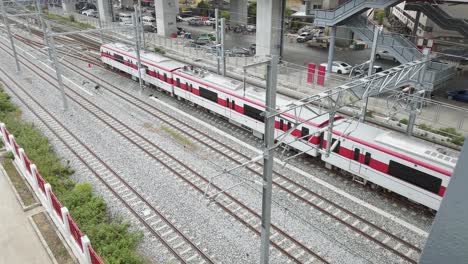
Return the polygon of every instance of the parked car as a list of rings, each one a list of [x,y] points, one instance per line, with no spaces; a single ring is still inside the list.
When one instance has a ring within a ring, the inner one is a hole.
[[[329,47],[329,38],[327,37],[317,37],[311,40],[307,41],[307,46],[310,47],[327,48]]]
[[[448,94],[448,98],[454,100],[463,102],[467,102],[468,104],[468,90],[455,90],[457,91],[453,91],[446,93]]]
[[[226,54],[227,54],[232,57],[244,57],[249,56],[251,55],[251,51],[247,48],[246,48],[235,47],[230,50],[226,50]]]
[[[352,73],[355,77],[363,77],[367,75],[368,73],[369,66],[367,64],[367,66],[363,68],[355,69],[354,70]],[[374,65],[373,68],[372,74],[379,73],[377,72],[382,72],[383,70],[382,66]]]
[[[333,61],[332,63],[332,67],[331,72],[341,74],[349,74],[351,70],[352,66],[349,64],[345,62],[341,61]],[[325,66],[325,69],[327,69],[328,63],[323,63],[319,65],[321,66]]]
[[[313,34],[310,32],[304,32],[300,34],[296,39],[296,40],[298,43],[302,43],[312,39],[313,38]]]
[[[89,9],[84,11],[83,10],[82,15],[84,15],[93,17],[97,17],[98,13],[96,10],[92,9]]]
[[[396,58],[387,51],[385,50],[381,51],[378,51],[375,56],[377,60],[378,59],[385,59],[390,60],[397,61]]]

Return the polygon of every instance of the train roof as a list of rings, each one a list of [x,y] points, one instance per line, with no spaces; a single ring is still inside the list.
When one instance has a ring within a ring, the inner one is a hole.
[[[185,64],[179,62],[160,55],[152,52],[148,52],[143,50],[140,51],[140,56],[143,64],[148,65],[152,65],[156,67],[160,67],[167,71],[171,71],[175,70],[184,66]],[[136,53],[134,48],[125,44],[121,43],[111,43],[103,45],[103,47],[123,54],[124,55],[129,56],[136,59]]]
[[[258,105],[265,106],[265,101],[266,89],[261,88],[250,85],[246,85],[245,90],[245,99],[244,96],[244,87],[243,82],[227,77],[220,76],[203,69],[187,67],[183,67],[178,70],[179,72],[202,81],[204,83],[224,92],[227,92],[240,98],[249,101],[253,101]],[[328,122],[328,114],[317,117],[315,113],[305,108],[299,113],[301,118],[306,120],[315,118],[309,122],[316,126],[321,126],[326,122]],[[276,98],[276,102],[277,108],[284,107],[293,104],[295,100],[278,94]],[[290,121],[294,119],[296,113],[293,111],[286,112],[290,118]],[[342,117],[338,117],[335,119],[339,119]]]
[[[457,162],[459,153],[455,151],[444,148],[439,145],[414,137],[410,137],[399,132],[393,131],[383,128],[361,123],[353,120],[341,123],[334,128],[336,130],[346,134],[347,132],[351,136],[365,142],[391,151],[395,151],[410,156],[419,160],[423,159],[430,164],[436,164],[452,171]]]

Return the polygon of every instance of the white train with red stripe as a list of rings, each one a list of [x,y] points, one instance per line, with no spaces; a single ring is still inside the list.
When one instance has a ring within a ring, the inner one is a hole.
[[[320,116],[299,126],[289,134],[284,135],[285,131],[291,129],[298,120],[308,120],[315,116],[314,111],[302,110],[299,117],[287,112],[277,118],[275,126],[276,137],[283,135],[285,144],[315,157],[319,157],[329,165],[337,167],[354,175],[354,179],[364,184],[369,183],[385,188],[437,211],[457,160],[458,153],[449,153],[428,142],[373,126],[346,119],[340,116],[335,117],[336,124],[333,131],[332,140],[333,152],[327,157],[320,155],[317,149],[326,147],[328,115]],[[171,94],[179,99],[186,100],[225,117],[234,123],[252,130],[256,135],[261,136],[264,130],[263,114],[264,108],[264,90],[256,87],[244,87],[241,82],[191,67],[157,54],[141,51],[142,68],[142,78],[146,84],[150,84]],[[111,67],[130,74],[135,79],[138,75],[135,51],[131,48],[119,43],[101,45],[101,53],[102,61]],[[278,95],[277,102],[278,107],[289,105],[294,102]]]

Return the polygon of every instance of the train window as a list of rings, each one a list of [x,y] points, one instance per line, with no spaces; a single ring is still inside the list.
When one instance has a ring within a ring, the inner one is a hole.
[[[124,60],[123,56],[116,54],[114,54],[115,60],[119,62],[119,63],[123,63],[124,61]]]
[[[255,108],[248,105],[244,105],[244,113],[245,115],[250,117],[261,122],[264,122],[264,116],[262,116],[263,111]]]
[[[176,86],[180,88],[180,80],[178,77],[176,80]]]
[[[334,153],[339,153],[340,146],[341,142],[339,140],[336,146],[333,150]],[[337,139],[332,139],[332,143],[331,146],[332,148],[335,143]]]
[[[200,96],[216,103],[217,103],[218,99],[218,97],[217,93],[212,91],[208,90],[205,88],[199,87]]]
[[[235,101],[233,99],[232,104],[232,109],[236,110],[235,109]]]
[[[355,147],[354,152],[353,160],[358,161],[359,161],[360,151],[360,149],[356,148]]]
[[[371,157],[371,153],[367,152],[365,155],[364,163],[365,165],[369,165],[370,163]]]
[[[168,74],[164,73],[164,81],[167,82],[167,75]]]
[[[302,139],[307,140],[309,139],[308,134],[309,136],[309,129],[305,127],[302,127],[301,136]]]
[[[187,81],[185,84],[185,89],[189,90],[187,89],[189,89],[189,85]]]
[[[228,97],[226,100],[226,107],[229,107],[229,101],[230,101]]]
[[[410,167],[391,160],[389,164],[388,170],[388,174],[406,182],[413,184],[417,186],[433,193],[438,194],[441,186],[442,180],[438,178]]]
[[[279,129],[282,130],[283,130],[284,120],[282,119],[280,119]]]
[[[291,122],[288,122],[287,127],[288,130],[290,130],[292,126]]]
[[[323,147],[324,133],[325,132],[321,132],[319,136],[319,145],[322,149]]]
[[[160,76],[159,72],[156,72],[156,76],[159,80]]]
[[[190,90],[188,91],[192,92],[193,88],[193,86],[194,85],[190,84]]]

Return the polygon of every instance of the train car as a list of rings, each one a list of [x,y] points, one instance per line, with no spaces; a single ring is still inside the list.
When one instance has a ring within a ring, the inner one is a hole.
[[[312,107],[309,109],[303,108],[300,113],[289,111],[275,118],[275,137],[287,146],[316,157],[320,156],[328,168],[334,166],[353,175],[353,179],[363,184],[369,183],[373,186],[378,186],[399,194],[434,210],[438,209],[456,162],[458,153],[440,149],[435,144],[367,124],[365,124],[336,115],[331,144],[333,148],[330,155],[321,155],[319,150],[327,147],[327,130],[329,119],[329,114],[316,116],[320,111]],[[187,66],[159,55],[142,52],[142,65],[145,69],[142,75],[144,81],[172,94],[180,100],[185,100],[209,110],[242,127],[250,129],[256,136],[262,137],[264,132],[265,90],[257,87],[247,86],[236,80],[213,74],[205,70],[191,66]],[[138,75],[134,50],[121,44],[106,44],[101,47],[101,54],[103,62],[113,67],[128,73],[134,77]],[[277,108],[281,109],[295,103],[288,98],[277,95]]]
[[[332,146],[335,146],[329,156],[322,155],[322,160],[329,164],[337,167],[352,174],[355,180],[364,184],[369,182],[399,194],[413,201],[426,206],[434,210],[438,210],[457,160],[457,153],[444,150],[428,142],[396,132],[390,131],[364,124],[357,126],[352,125],[353,129],[349,130],[348,124],[342,123],[334,128],[332,138]],[[328,143],[325,139],[321,147],[325,148]],[[327,138],[327,132],[323,137]],[[346,129],[350,132],[345,133]]]
[[[173,72],[174,79],[174,93],[177,98],[186,100],[203,107],[211,111],[224,117],[237,125],[250,129],[257,137],[262,137],[264,130],[264,118],[263,113],[265,109],[265,90],[251,86],[245,87],[242,83],[232,79],[216,75],[204,70],[191,67],[184,67]],[[311,111],[303,110],[300,118],[309,119],[316,118],[299,126],[295,125],[299,117],[294,116],[294,113],[285,113],[275,119],[275,137],[282,135],[284,144],[301,151],[305,152],[314,157],[318,155],[317,151],[320,137],[318,131],[328,123],[329,115],[317,116]],[[282,96],[278,95],[277,100],[278,107],[286,106],[293,103]],[[340,116],[336,116],[335,121],[343,118]]]
[[[157,54],[144,51],[140,51],[140,56],[143,70],[141,72],[142,79],[146,84],[150,84],[163,90],[173,94],[173,79],[172,72],[184,66],[184,64],[178,62]],[[109,44],[101,45],[101,58],[104,63],[114,68],[124,72],[130,75],[134,78],[138,78],[137,54],[133,48],[121,43],[113,43]]]

